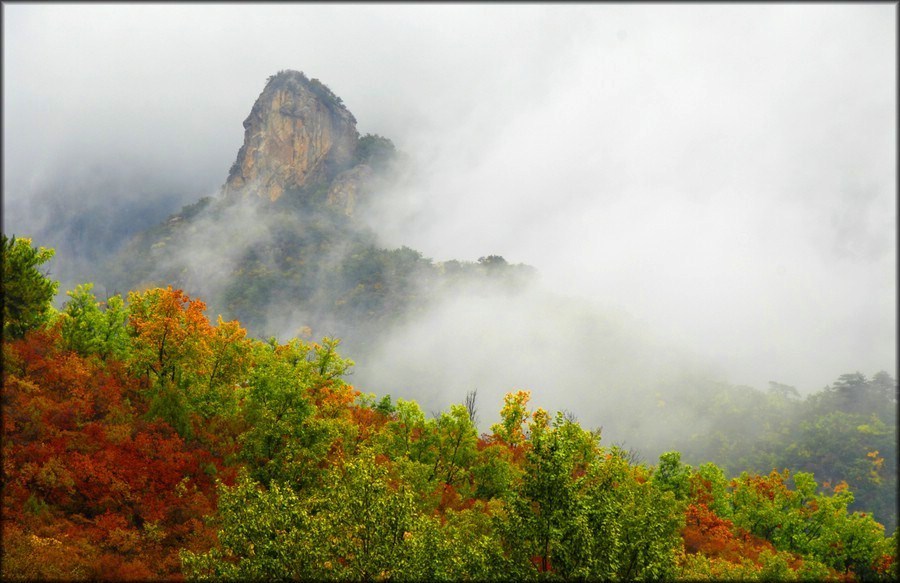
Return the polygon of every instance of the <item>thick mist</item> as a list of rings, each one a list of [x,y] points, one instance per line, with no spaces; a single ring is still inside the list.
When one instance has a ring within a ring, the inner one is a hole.
[[[627,314],[609,307],[564,297],[534,283],[514,291],[487,288],[455,290],[435,299],[424,313],[395,328],[364,359],[350,378],[358,387],[397,398],[416,399],[429,411],[438,411],[461,401],[468,391],[476,391],[484,430],[497,419],[505,393],[515,390],[531,391],[532,406],[571,412],[585,427],[602,428],[604,439],[651,452],[676,437],[685,437],[703,429],[700,416],[679,417],[680,432],[667,417],[654,414],[679,397],[673,390],[693,377],[716,378],[716,371],[672,345],[666,345]]]
[[[484,423],[509,389],[531,389],[535,406],[565,410],[627,442],[631,432],[662,431],[646,411],[665,408],[694,375],[764,389],[770,380],[814,392],[848,371],[897,373],[896,252],[896,8],[889,5],[526,5],[325,6],[324,5],[4,5],[4,232],[28,236],[59,251],[52,269],[74,283],[102,253],[203,196],[215,196],[242,141],[242,122],[269,75],[286,68],[302,70],[330,86],[359,120],[359,131],[386,135],[408,156],[408,173],[359,212],[386,248],[407,245],[438,261],[496,255],[535,267],[541,281],[511,296],[496,292],[438,294],[418,316],[382,332],[378,347],[359,362],[351,381],[363,390],[420,400],[426,409],[440,409],[477,387]],[[248,212],[232,228],[197,232],[195,240],[172,250],[171,265],[190,265],[191,286],[212,293],[246,239],[265,240],[269,232]],[[267,307],[278,335],[295,334],[308,317],[280,304]],[[700,430],[699,420],[686,419],[685,429]]]

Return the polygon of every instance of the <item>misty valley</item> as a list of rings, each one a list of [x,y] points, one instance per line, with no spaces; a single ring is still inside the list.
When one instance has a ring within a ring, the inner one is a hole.
[[[548,290],[537,269],[486,250],[477,260],[432,260],[413,248],[384,245],[377,222],[384,198],[416,170],[389,138],[357,132],[356,119],[330,87],[295,70],[271,75],[244,122],[244,141],[219,193],[156,215],[178,196],[153,192],[108,214],[59,212],[46,233],[3,233],[3,580],[530,580],[534,579],[897,580],[897,380],[886,371],[847,371],[816,392],[773,381],[763,388],[730,384],[716,369],[621,309]],[[130,214],[141,216],[129,226],[117,220]]]

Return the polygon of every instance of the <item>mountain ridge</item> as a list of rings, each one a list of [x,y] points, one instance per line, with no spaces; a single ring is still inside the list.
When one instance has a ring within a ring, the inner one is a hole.
[[[521,286],[534,270],[528,266],[508,264],[501,256],[487,254],[477,262],[451,261],[436,264],[411,248],[385,249],[359,212],[366,202],[389,187],[398,153],[391,140],[377,135],[358,135],[355,117],[326,85],[297,71],[286,70],[270,77],[244,122],[245,138],[217,196],[205,197],[169,216],[166,221],[136,234],[108,266],[112,289],[136,289],[171,284],[208,299],[210,309],[243,322],[253,334],[264,335],[285,332],[286,321],[298,321],[296,328],[352,340],[370,336],[423,306],[439,287],[466,281],[492,285],[499,283],[509,291]]]

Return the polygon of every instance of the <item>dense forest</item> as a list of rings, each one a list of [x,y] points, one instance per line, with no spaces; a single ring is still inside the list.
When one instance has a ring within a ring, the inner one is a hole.
[[[346,382],[353,363],[340,355],[338,339],[255,339],[237,321],[209,320],[204,302],[172,287],[152,287],[99,299],[89,283],[68,291],[62,309],[52,307],[59,288],[44,270],[54,251],[3,234],[3,579],[337,579],[341,580],[708,579],[896,580],[896,380],[885,374],[844,374],[833,385],[804,399],[791,387],[773,383],[768,392],[699,382],[683,402],[645,414],[678,416],[680,407],[703,410],[714,422],[705,438],[687,438],[651,463],[632,450],[606,443],[600,430],[584,429],[574,415],[531,404],[529,392],[510,389],[496,423],[480,434],[477,392],[445,410],[427,415],[415,401],[362,393]]]

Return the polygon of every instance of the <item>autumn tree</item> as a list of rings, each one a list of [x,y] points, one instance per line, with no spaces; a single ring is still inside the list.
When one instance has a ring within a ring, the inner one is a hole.
[[[506,393],[504,400],[504,405],[500,413],[502,422],[491,425],[492,440],[497,443],[501,443],[520,454],[524,453],[526,442],[525,425],[530,415],[527,408],[530,397],[530,391],[518,391],[514,393]]]
[[[184,436],[194,436],[194,426],[214,416],[237,414],[237,387],[243,381],[250,362],[249,341],[245,339],[246,333],[236,322],[224,322],[220,316],[214,327],[205,316],[205,303],[188,297],[182,290],[153,288],[142,293],[132,292],[129,296],[128,330],[132,340],[130,364],[133,371],[142,377],[152,395],[151,414],[168,421]]]
[[[774,471],[767,476],[745,473],[731,483],[734,523],[771,542],[776,548],[795,552],[810,557],[839,572],[866,579],[886,576],[890,564],[891,550],[882,525],[874,521],[871,515],[858,512],[848,513],[848,506],[853,502],[853,495],[845,483],[839,485],[831,495],[817,493],[818,486],[810,473],[798,472],[792,477],[796,487],[792,490],[787,482],[791,473]]]
[[[119,362],[86,357],[68,349],[59,325],[33,331],[10,345],[4,345],[3,389],[3,521],[4,541],[2,575],[4,580],[26,577],[37,579],[159,579],[178,575],[177,548],[208,548],[210,534],[201,519],[216,509],[210,471],[222,467],[222,462],[202,449],[190,448],[167,423],[143,419],[147,405],[133,388],[138,383]]]

